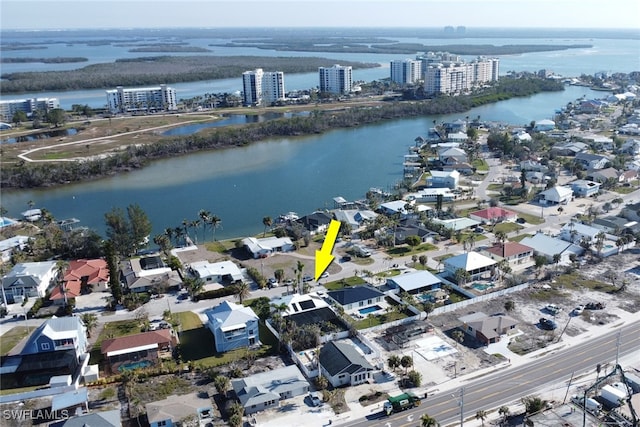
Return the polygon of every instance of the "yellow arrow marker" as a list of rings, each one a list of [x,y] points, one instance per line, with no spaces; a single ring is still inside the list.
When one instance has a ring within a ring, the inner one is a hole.
[[[331,253],[335,243],[341,223],[335,220],[332,220],[329,225],[324,241],[320,250],[316,250],[315,263],[315,279],[316,282],[334,259],[334,257]]]

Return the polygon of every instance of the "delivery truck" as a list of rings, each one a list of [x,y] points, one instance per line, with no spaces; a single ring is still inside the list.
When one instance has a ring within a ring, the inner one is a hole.
[[[415,407],[420,405],[421,401],[415,394],[411,393],[404,393],[397,396],[389,397],[384,404],[383,409],[386,415],[391,415],[391,414]]]

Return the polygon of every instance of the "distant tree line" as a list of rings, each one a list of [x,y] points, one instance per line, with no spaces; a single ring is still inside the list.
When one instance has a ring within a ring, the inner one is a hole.
[[[0,63],[66,63],[87,62],[89,58],[83,57],[55,57],[49,58],[27,57],[0,57]]]
[[[462,113],[476,106],[516,96],[524,96],[543,91],[562,90],[563,84],[531,77],[511,80],[503,79],[495,87],[477,95],[446,97],[416,102],[394,102],[378,107],[355,107],[337,111],[314,110],[309,116],[278,119],[260,123],[209,129],[195,134],[169,138],[163,138],[151,144],[128,146],[121,151],[107,157],[75,162],[43,163],[30,163],[22,162],[12,165],[5,165],[0,172],[2,188],[23,188],[40,187],[98,178],[121,171],[128,171],[142,167],[151,160],[203,150],[245,145],[270,138],[317,134],[331,129],[352,127],[390,120],[411,117],[458,113]]]
[[[185,82],[232,78],[240,78],[244,71],[260,67],[267,71],[281,71],[285,73],[298,73],[315,72],[321,66],[332,66],[336,60],[316,57],[298,57],[216,56],[157,56],[144,58],[120,59],[110,63],[93,64],[76,70],[36,72],[20,72],[3,74],[2,92],[6,93],[105,88],[120,86],[141,86],[155,84]],[[354,68],[370,68],[379,67],[379,64],[341,61],[342,65],[350,65]]]

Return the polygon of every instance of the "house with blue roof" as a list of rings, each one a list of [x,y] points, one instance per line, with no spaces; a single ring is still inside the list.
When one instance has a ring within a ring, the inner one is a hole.
[[[226,352],[238,348],[251,346],[260,344],[259,337],[259,326],[258,317],[250,307],[235,304],[232,302],[224,301],[217,306],[205,311],[208,320],[207,326],[214,336],[215,346],[217,352]]]
[[[357,309],[363,309],[374,306],[383,302],[385,294],[379,290],[370,286],[365,285],[361,286],[354,286],[346,287],[336,290],[327,292],[328,297],[337,305],[342,307],[346,313],[347,312]]]
[[[534,250],[534,254],[543,256],[547,258],[548,262],[553,263],[554,255],[559,254],[560,256],[559,264],[571,264],[571,254],[578,256],[582,255],[584,252],[584,248],[576,244],[538,232],[538,233],[533,236],[522,239],[520,243],[530,247]]]

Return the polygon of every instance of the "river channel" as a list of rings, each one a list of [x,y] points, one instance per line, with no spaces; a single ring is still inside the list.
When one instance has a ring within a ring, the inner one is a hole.
[[[33,201],[36,207],[47,208],[58,219],[73,217],[80,219],[82,225],[104,232],[104,213],[115,207],[125,207],[131,203],[138,203],[148,214],[153,224],[153,234],[161,233],[165,228],[179,226],[184,219],[195,220],[200,209],[207,209],[222,218],[222,228],[217,231],[216,238],[228,238],[256,234],[263,229],[262,218],[266,216],[276,217],[283,212],[294,211],[302,215],[319,208],[333,208],[332,197],[341,196],[351,200],[363,197],[370,187],[389,189],[402,178],[402,158],[417,136],[424,136],[434,120],[443,121],[480,116],[482,120],[521,125],[553,116],[555,110],[583,96],[589,98],[606,96],[605,92],[595,92],[583,87],[567,86],[564,92],[545,93],[526,98],[514,99],[476,108],[461,114],[396,120],[355,128],[334,130],[320,135],[276,139],[255,143],[245,147],[195,153],[154,162],[143,169],[91,182],[37,190],[2,191],[2,205],[7,208],[11,217],[17,217],[28,208],[28,202]]]

